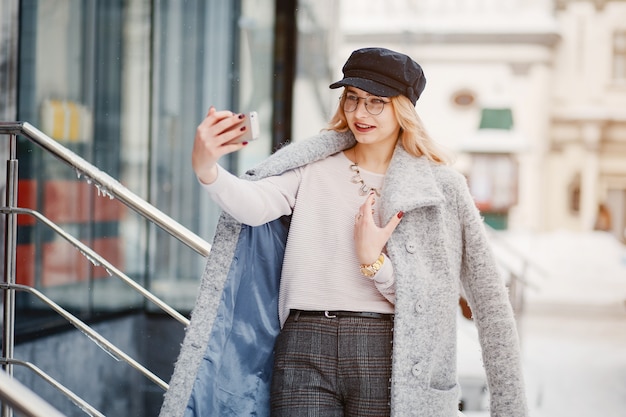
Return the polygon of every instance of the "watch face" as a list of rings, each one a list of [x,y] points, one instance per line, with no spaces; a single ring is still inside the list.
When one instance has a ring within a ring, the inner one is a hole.
[[[373,277],[380,269],[383,263],[384,259],[382,253],[379,257],[373,264],[369,265],[361,265],[361,266],[360,270],[363,275],[367,277]]]

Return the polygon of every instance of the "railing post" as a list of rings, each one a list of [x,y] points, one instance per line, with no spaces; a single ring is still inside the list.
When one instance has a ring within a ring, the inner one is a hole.
[[[5,213],[4,248],[4,283],[11,285],[16,284],[15,271],[17,234],[17,214],[9,211]],[[13,359],[14,351],[15,307],[15,290],[7,286],[3,293],[4,319],[2,350],[4,359]],[[11,133],[9,144],[9,159],[7,160],[6,189],[6,206],[11,208],[17,206],[18,172],[18,162],[16,158],[17,136]],[[13,417],[13,410],[11,406],[5,402],[2,403],[2,417]],[[9,361],[2,367],[9,377],[13,377],[13,366]]]

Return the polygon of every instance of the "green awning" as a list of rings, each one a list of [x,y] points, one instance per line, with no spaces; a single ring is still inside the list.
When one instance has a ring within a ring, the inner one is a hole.
[[[483,108],[481,112],[481,119],[479,129],[492,129],[511,130],[513,127],[513,119],[512,112],[510,108]]]

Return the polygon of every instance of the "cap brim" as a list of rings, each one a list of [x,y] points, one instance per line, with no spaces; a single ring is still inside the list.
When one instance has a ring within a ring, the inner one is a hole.
[[[373,95],[384,97],[394,97],[402,94],[402,93],[390,87],[371,80],[360,78],[345,78],[330,85],[329,88],[334,89],[341,87],[346,87],[350,86],[358,88],[367,92]]]

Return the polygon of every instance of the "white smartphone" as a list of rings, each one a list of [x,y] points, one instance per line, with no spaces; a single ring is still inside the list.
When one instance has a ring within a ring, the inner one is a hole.
[[[252,112],[247,113],[245,118],[239,126],[240,127],[245,126],[246,128],[242,136],[235,140],[233,143],[250,142],[255,140],[259,138],[260,132],[259,122],[257,113],[254,111],[250,111]]]

